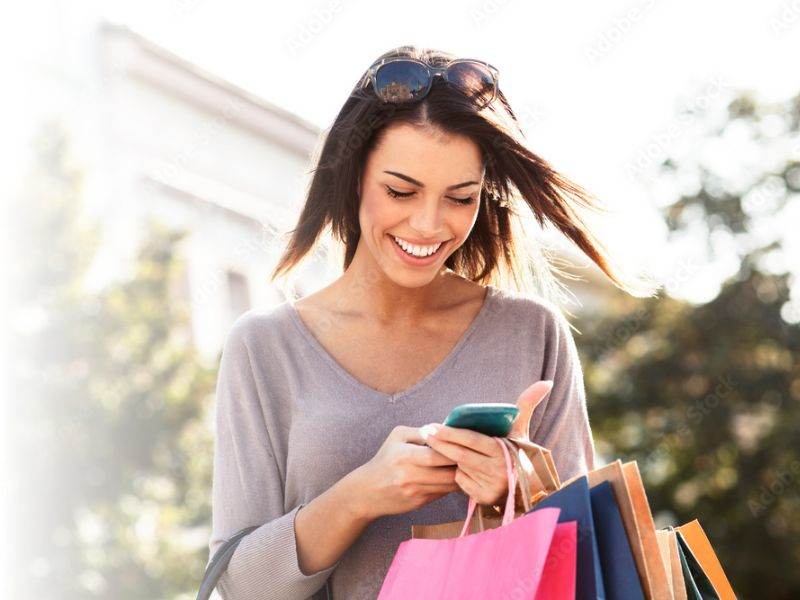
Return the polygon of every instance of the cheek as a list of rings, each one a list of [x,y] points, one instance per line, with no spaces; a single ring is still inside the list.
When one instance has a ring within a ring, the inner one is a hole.
[[[469,236],[477,220],[478,214],[479,212],[477,205],[472,211],[464,211],[459,215],[458,219],[459,235],[465,239]]]
[[[361,197],[359,212],[359,216],[363,226],[369,227],[370,225],[382,220],[382,216],[385,212],[385,208],[381,206],[381,203],[375,194],[368,193]]]
[[[362,230],[364,233],[377,229],[381,230],[389,228],[403,218],[402,209],[399,208],[379,192],[366,194],[362,197],[359,212],[359,218]]]

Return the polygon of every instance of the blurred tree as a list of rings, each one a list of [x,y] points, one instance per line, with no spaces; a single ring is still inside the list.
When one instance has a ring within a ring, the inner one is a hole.
[[[41,130],[36,149],[37,166],[11,207],[18,251],[12,266],[12,401],[9,406],[13,425],[8,443],[14,457],[7,485],[12,545],[11,589],[5,597],[23,600],[176,598],[196,588],[207,554],[212,439],[203,412],[213,391],[215,370],[203,368],[194,352],[188,326],[188,309],[177,293],[183,282],[183,266],[175,251],[183,235],[153,224],[140,250],[133,277],[94,293],[86,290],[86,275],[97,250],[98,228],[80,222],[81,174],[69,159],[68,137],[59,123],[50,123]]]
[[[697,305],[667,297],[643,300],[620,296],[604,316],[593,314],[579,325],[578,345],[583,356],[593,429],[603,457],[638,460],[658,526],[681,524],[695,517],[704,525],[739,597],[781,599],[800,598],[800,572],[792,567],[800,562],[800,335],[797,290],[798,267],[786,255],[800,221],[788,223],[791,214],[797,215],[800,180],[800,96],[784,104],[760,104],[746,93],[729,102],[722,124],[700,111],[691,116],[713,128],[705,137],[691,141],[697,158],[665,160],[658,176],[684,191],[663,210],[673,237],[701,230],[700,240],[707,240],[711,260],[734,256],[740,266],[711,301]],[[686,264],[666,288],[676,290],[709,276],[701,267]]]

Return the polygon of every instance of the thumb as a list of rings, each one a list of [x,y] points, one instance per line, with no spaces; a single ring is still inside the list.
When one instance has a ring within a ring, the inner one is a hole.
[[[419,427],[397,426],[392,433],[395,440],[419,445],[427,445],[427,437],[443,425],[436,423],[430,423]]]
[[[544,380],[535,382],[523,391],[518,398],[516,404],[519,408],[519,412],[507,437],[512,438],[521,438],[528,440],[531,416],[535,409],[539,404],[550,392],[553,386],[553,381],[549,380]]]

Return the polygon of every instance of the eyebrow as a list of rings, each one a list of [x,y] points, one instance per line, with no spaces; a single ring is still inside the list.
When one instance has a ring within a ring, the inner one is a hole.
[[[401,173],[390,171],[384,171],[384,173],[396,176],[424,189],[425,185],[409,176]],[[457,189],[471,185],[475,185],[481,183],[477,181],[467,181],[462,183],[453,185],[446,188],[448,190],[452,190]]]

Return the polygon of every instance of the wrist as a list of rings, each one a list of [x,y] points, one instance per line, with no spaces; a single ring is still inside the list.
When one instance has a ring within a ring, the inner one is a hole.
[[[348,474],[333,486],[339,491],[339,499],[340,505],[347,513],[353,521],[363,524],[367,524],[376,519],[380,515],[375,515],[371,509],[371,504],[366,500],[366,496],[363,484],[360,483],[358,476],[360,468]]]

